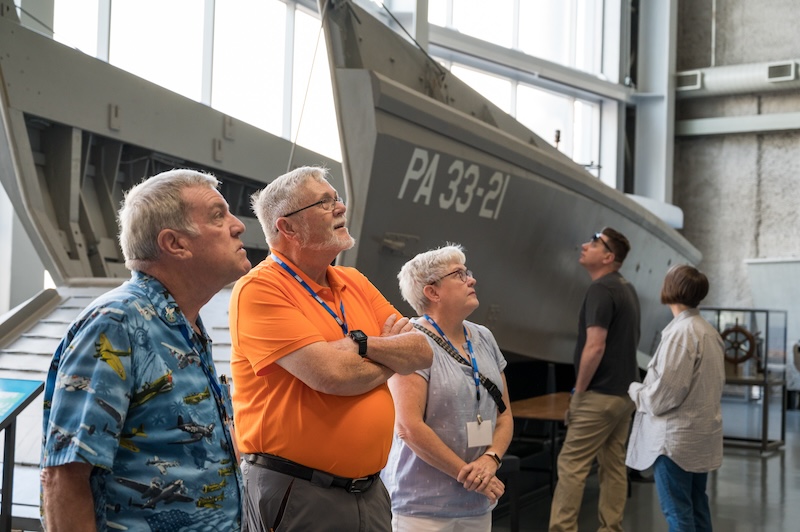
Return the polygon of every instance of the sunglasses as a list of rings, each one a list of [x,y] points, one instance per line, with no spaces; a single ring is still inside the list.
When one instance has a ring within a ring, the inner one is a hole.
[[[610,247],[607,243],[602,237],[603,233],[598,232],[594,234],[591,238],[591,240],[593,243],[598,241],[602,243],[603,245],[608,251],[609,252],[613,254],[615,253]]]

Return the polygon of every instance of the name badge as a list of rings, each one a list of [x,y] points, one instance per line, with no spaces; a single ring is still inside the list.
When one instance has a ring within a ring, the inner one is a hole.
[[[488,421],[478,422],[467,422],[468,447],[488,446],[492,444],[493,433],[492,422]]]

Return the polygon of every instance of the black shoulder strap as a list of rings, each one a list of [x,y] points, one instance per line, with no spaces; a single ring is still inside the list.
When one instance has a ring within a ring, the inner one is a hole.
[[[415,328],[429,336],[453,358],[460,364],[472,367],[471,363],[468,361],[450,345],[439,336],[423,326],[418,324],[414,324]],[[507,409],[502,398],[502,394],[497,386],[489,379],[479,372],[479,378],[481,383],[491,396],[497,405],[499,413],[502,413]]]

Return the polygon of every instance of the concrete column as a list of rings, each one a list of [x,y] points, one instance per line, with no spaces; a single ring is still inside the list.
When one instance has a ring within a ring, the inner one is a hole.
[[[634,194],[668,203],[672,203],[675,98],[674,93],[674,75],[676,70],[677,0],[665,0],[657,2],[640,2],[637,71],[637,107],[634,170]]]

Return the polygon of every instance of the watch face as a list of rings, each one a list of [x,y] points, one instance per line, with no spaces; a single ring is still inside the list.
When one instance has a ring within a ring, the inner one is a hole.
[[[367,345],[367,335],[359,330],[354,330],[349,333],[350,338],[358,343],[358,352],[362,357],[366,355]]]

